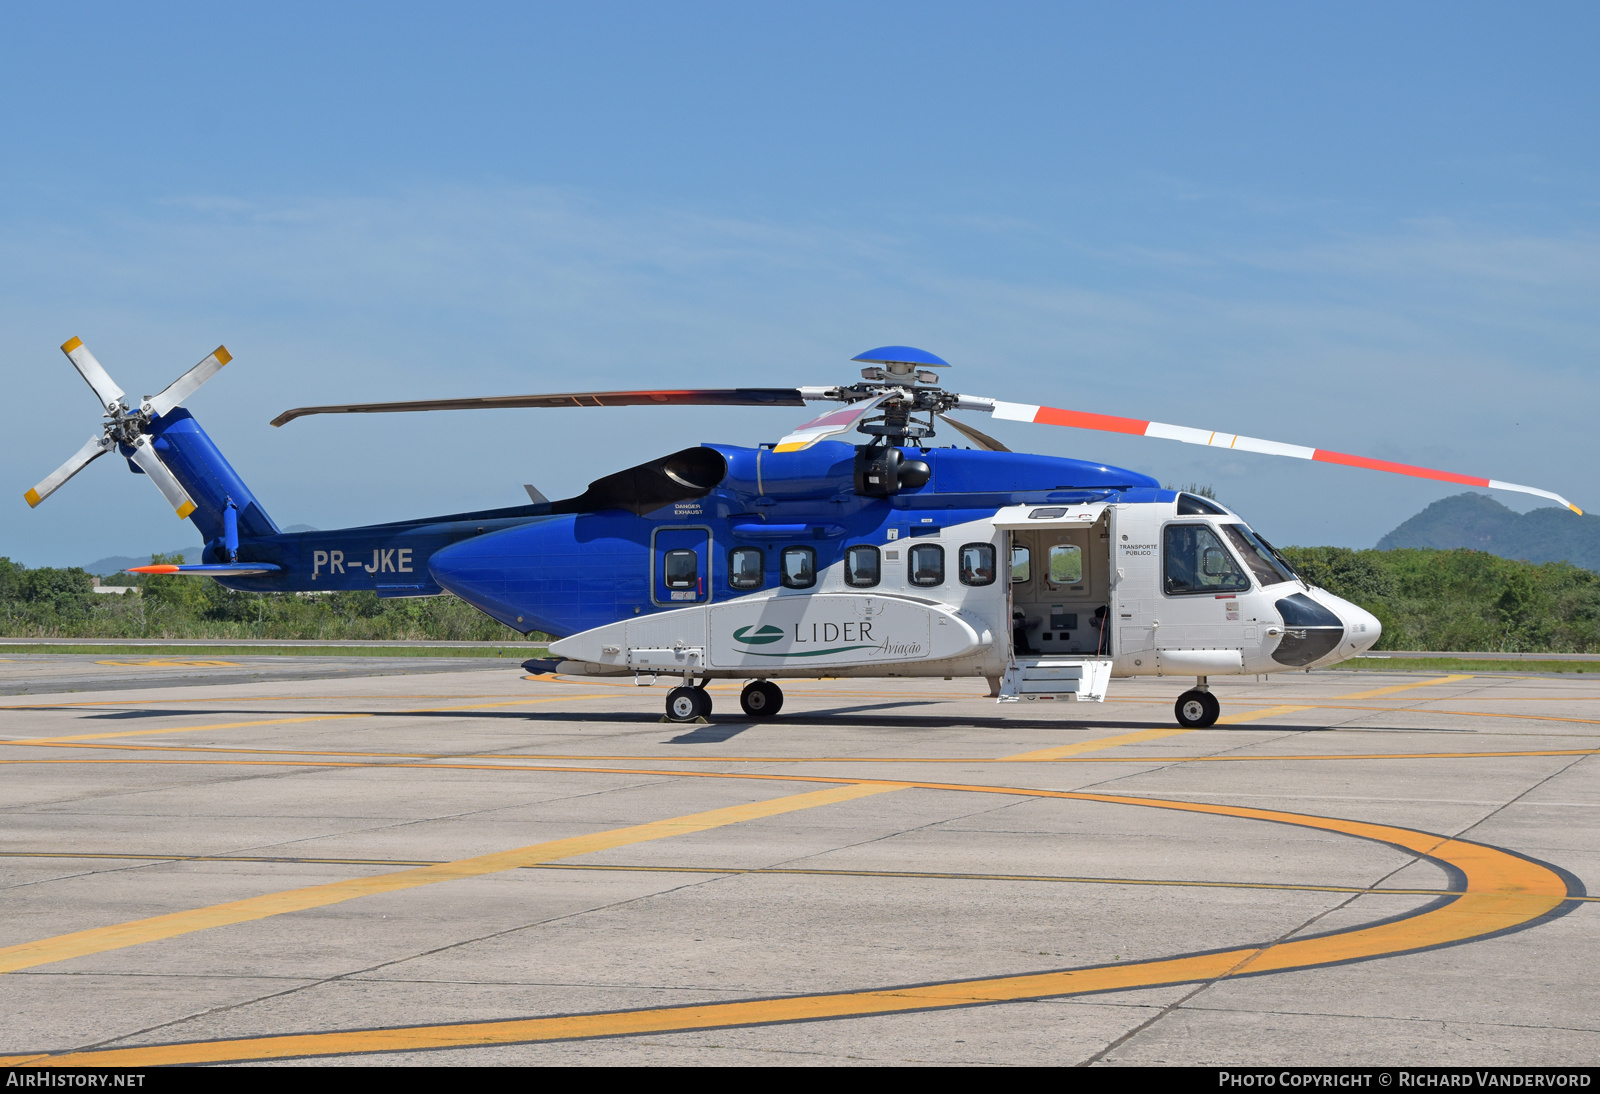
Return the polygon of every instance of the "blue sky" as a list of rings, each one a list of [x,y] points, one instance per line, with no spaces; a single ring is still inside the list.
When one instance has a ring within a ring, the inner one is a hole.
[[[95,402],[55,347],[77,334],[129,392],[153,392],[223,342],[236,360],[188,403],[280,523],[327,527],[519,502],[524,481],[560,497],[617,468],[699,441],[773,441],[803,410],[512,411],[266,423],[280,409],[310,403],[642,386],[818,384],[848,379],[850,356],[884,342],[916,344],[950,359],[955,390],[1249,434],[1538,485],[1600,510],[1592,427],[1600,395],[1600,161],[1593,5],[955,5],[951,4],[389,5],[7,5],[0,71],[0,357],[16,405],[0,444],[15,503],[0,525],[0,553],[40,566],[198,543],[148,485],[105,458],[32,513],[20,496],[96,428]],[[1123,464],[1174,482],[1207,482],[1276,542],[1366,545],[1453,486],[1058,428],[974,421],[1014,447]]]

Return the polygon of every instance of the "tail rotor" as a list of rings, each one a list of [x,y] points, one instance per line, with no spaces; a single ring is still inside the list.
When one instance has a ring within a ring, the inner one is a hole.
[[[93,437],[68,460],[24,495],[30,507],[36,507],[96,458],[117,449],[155,484],[181,520],[188,517],[196,508],[194,500],[162,460],[152,439],[153,423],[167,415],[232,359],[228,351],[222,346],[177,379],[159,394],[142,398],[136,411],[128,409],[126,395],[79,338],[74,337],[60,347],[103,406],[104,420],[101,436]]]

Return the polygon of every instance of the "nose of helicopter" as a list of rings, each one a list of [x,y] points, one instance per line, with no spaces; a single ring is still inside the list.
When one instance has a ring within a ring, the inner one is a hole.
[[[1335,611],[1344,627],[1345,634],[1339,650],[1341,658],[1356,656],[1371,649],[1378,641],[1382,634],[1382,626],[1378,619],[1368,611],[1342,598],[1329,597],[1335,602]]]

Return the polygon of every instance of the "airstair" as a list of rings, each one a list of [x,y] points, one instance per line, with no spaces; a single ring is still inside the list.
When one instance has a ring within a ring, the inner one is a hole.
[[[1024,700],[1052,699],[1102,702],[1110,680],[1112,661],[1107,658],[1073,658],[1023,655],[1015,657],[1002,679],[999,694],[999,702],[1012,702]]]

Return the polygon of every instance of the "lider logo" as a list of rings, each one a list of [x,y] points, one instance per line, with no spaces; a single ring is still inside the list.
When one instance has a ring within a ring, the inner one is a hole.
[[[889,657],[903,659],[920,655],[923,651],[919,643],[898,643],[881,642],[871,634],[874,623],[866,621],[792,623],[792,632],[770,624],[757,628],[753,625],[735,630],[731,636],[733,640],[747,646],[764,645],[787,639],[793,646],[786,652],[764,652],[748,651],[747,656],[767,658],[804,658],[828,656],[860,650],[872,650]],[[834,645],[842,641],[847,645]]]
[[[741,628],[733,632],[732,638],[736,641],[752,645],[763,645],[775,642],[783,638],[785,633],[782,629],[771,625],[764,625],[753,635],[748,633],[753,629],[753,625]]]

